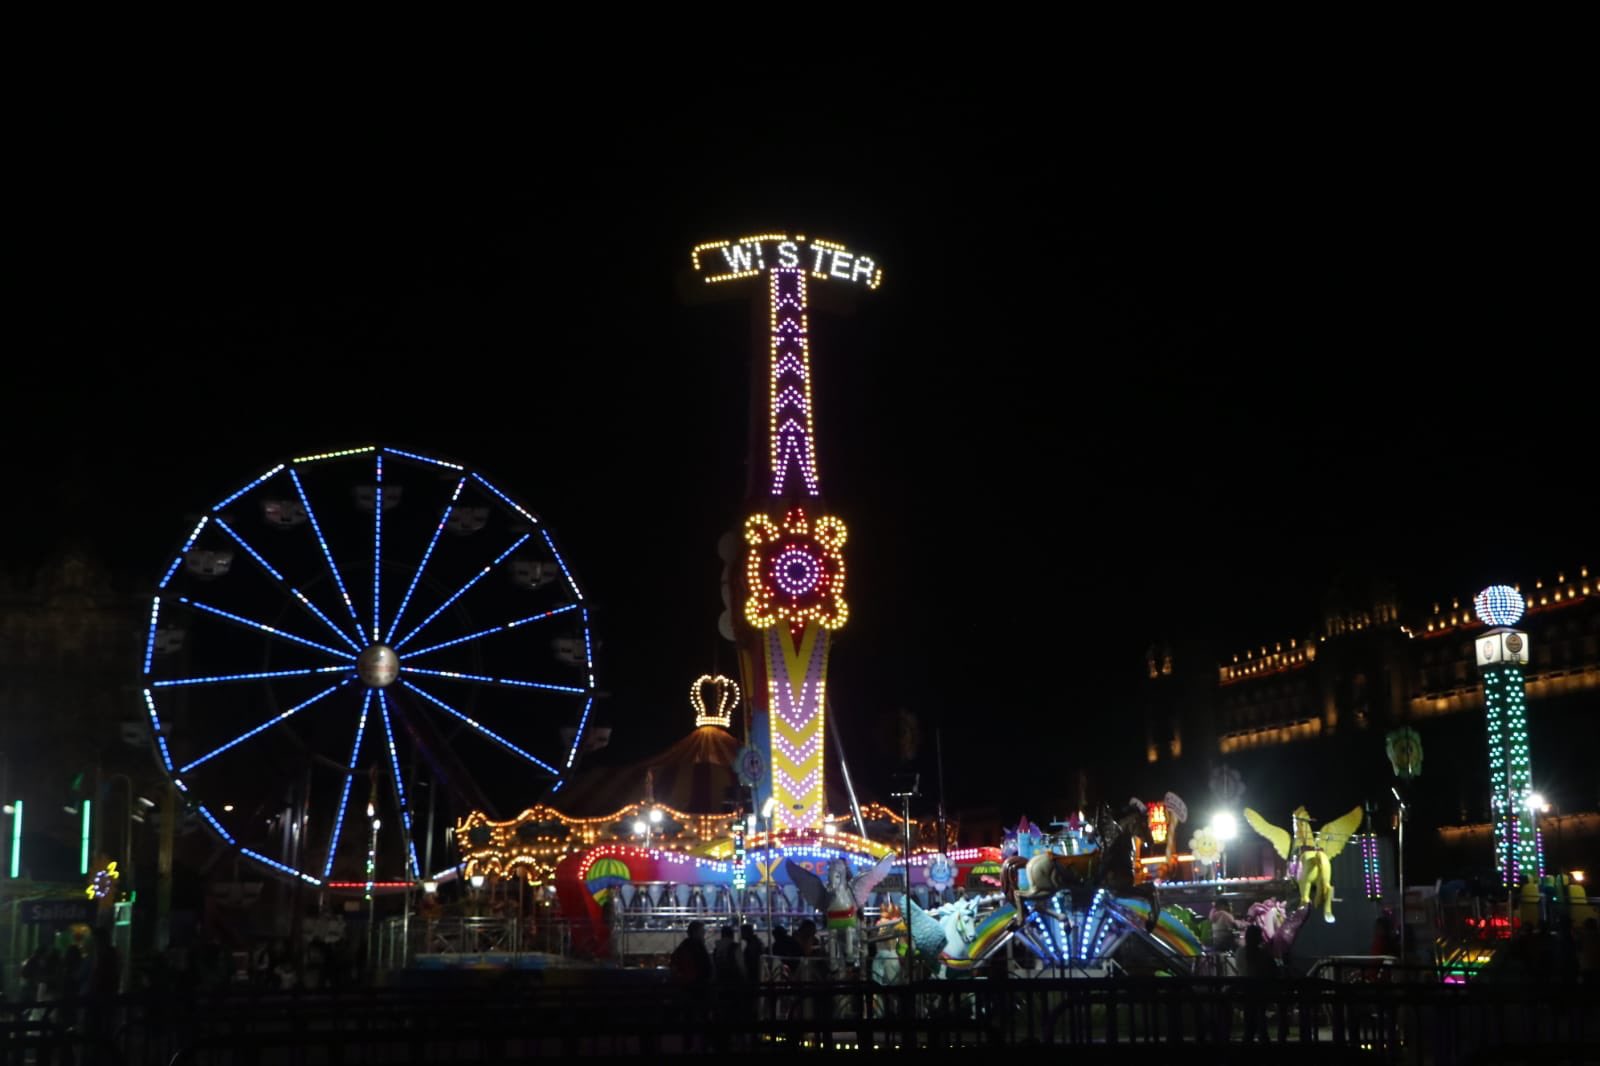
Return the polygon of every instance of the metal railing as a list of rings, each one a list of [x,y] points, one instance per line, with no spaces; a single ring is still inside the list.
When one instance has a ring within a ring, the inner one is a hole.
[[[600,973],[593,980],[550,984],[534,979],[480,983],[442,977],[424,986],[290,994],[241,991],[226,995],[124,997],[98,1004],[0,1004],[0,1063],[115,1061],[130,1065],[341,1061],[386,1062],[500,1061],[577,1054],[654,1056],[703,1051],[751,1056],[808,1047],[836,1050],[893,1048],[947,1051],[1051,1045],[1130,1062],[1188,1053],[1207,1061],[1259,1053],[1305,1060],[1454,1064],[1523,1055],[1537,1061],[1591,1060],[1600,1040],[1600,1004],[1586,985],[1554,983],[1466,986],[1398,982],[1354,983],[1305,979],[1016,979],[927,982],[898,986],[824,981],[690,986],[671,983],[662,972],[637,970]]]

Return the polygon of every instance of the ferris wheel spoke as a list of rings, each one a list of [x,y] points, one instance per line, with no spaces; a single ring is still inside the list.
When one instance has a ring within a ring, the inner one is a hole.
[[[247,731],[208,753],[179,768],[179,772],[187,773],[243,742],[284,721],[300,711],[316,703],[350,683],[351,679],[347,678]]]
[[[397,651],[408,642],[452,604],[469,590],[530,538],[531,534],[524,534],[488,565],[484,567],[409,633],[392,647]]]
[[[405,662],[422,655],[467,642],[479,639],[492,634],[513,629],[529,623],[538,621],[579,609],[580,604],[567,605],[501,625],[495,626],[455,639],[409,652],[403,658]]]
[[[348,671],[352,668],[348,665],[333,666],[281,671],[271,671],[155,681],[150,683],[151,688],[168,688],[207,684],[221,684],[280,678],[307,676]]]
[[[447,680],[460,681],[516,688],[528,688],[583,696],[588,691],[584,688],[540,682],[487,676],[453,671],[433,670],[416,667],[405,667],[407,673],[420,674]]]
[[[347,808],[356,766],[361,748],[373,691],[370,687],[365,692],[358,726],[349,758],[346,763],[345,779],[333,829],[330,838],[323,876],[325,879],[331,877],[332,870]]]
[[[247,552],[279,585],[285,589],[311,614],[326,625],[333,632],[353,649],[359,652],[361,648],[350,636],[330,619],[319,609],[298,589],[290,585],[280,573],[235,530],[219,517],[216,524]]]
[[[553,775],[558,775],[558,771],[549,765],[460,711],[401,677],[400,683],[430,703],[456,718],[505,749]]]
[[[345,604],[355,625],[355,630],[358,635],[364,632],[351,598],[316,517],[314,510],[304,489],[297,471],[290,466],[289,473],[313,531]]]
[[[450,517],[453,509],[468,479],[464,476],[458,480],[450,501],[446,505],[424,553],[384,639],[385,644],[391,642],[403,615]]]
[[[413,878],[418,877],[420,868],[412,834],[412,817],[405,791],[386,696],[379,690],[379,703],[387,744],[397,804],[407,845],[410,871]]]
[[[355,655],[351,652],[333,648],[279,629],[185,597],[178,597],[178,602],[199,610],[222,617],[239,625],[257,629],[268,634],[325,652],[344,659],[354,659]]]
[[[378,450],[375,458],[376,470],[374,521],[374,556],[372,585],[373,591],[372,640],[375,644],[380,638],[380,582],[382,566],[383,469],[383,452]]]

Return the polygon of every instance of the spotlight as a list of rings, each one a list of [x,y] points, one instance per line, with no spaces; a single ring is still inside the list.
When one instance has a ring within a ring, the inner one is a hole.
[[[1230,841],[1236,838],[1238,834],[1238,828],[1237,821],[1231,813],[1225,811],[1215,813],[1211,820],[1210,826],[1214,835],[1221,841]]]

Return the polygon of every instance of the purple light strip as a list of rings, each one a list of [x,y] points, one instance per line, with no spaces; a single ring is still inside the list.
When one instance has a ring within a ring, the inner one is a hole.
[[[769,419],[772,429],[770,456],[772,471],[772,496],[785,496],[791,469],[798,466],[808,495],[820,495],[820,486],[816,468],[813,421],[810,405],[806,398],[810,383],[807,333],[804,322],[806,301],[804,272],[797,268],[778,268],[770,272],[769,300],[772,323],[770,342]],[[787,410],[797,410],[801,421],[791,417],[779,423]],[[798,383],[784,384],[785,377],[797,379]]]
[[[446,505],[423,556],[406,592],[401,604],[384,639],[386,643],[392,641],[395,632],[430,558],[467,480],[464,475],[458,481],[449,503]]]
[[[498,557],[480,571],[409,633],[397,643],[392,646],[396,652],[412,639],[439,615],[526,541],[530,538],[531,534],[523,534]]]

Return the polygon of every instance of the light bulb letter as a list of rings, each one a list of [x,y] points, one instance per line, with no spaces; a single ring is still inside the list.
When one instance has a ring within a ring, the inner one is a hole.
[[[798,266],[799,258],[796,243],[789,241],[784,241],[777,245],[780,266],[784,268],[792,268]]]
[[[864,279],[870,282],[876,268],[875,262],[870,257],[864,256],[857,256],[853,267],[850,280],[857,281]]]
[[[836,250],[833,254],[832,263],[830,271],[831,276],[844,280],[850,280],[851,276],[850,270],[854,256],[850,253]]]
[[[749,247],[744,244],[728,244],[721,249],[730,270],[736,272],[752,270],[752,259]]]
[[[813,246],[814,258],[813,272],[819,275],[823,273],[822,266],[823,258],[826,253],[827,249],[820,246]]]

